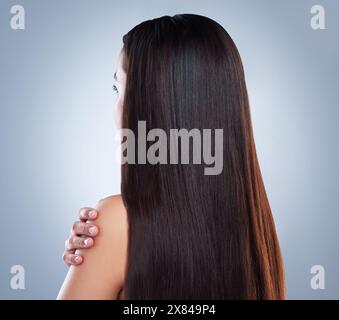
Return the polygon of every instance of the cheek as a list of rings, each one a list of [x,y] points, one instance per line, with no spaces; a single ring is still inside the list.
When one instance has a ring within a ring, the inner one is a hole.
[[[122,117],[123,103],[122,99],[118,98],[116,102],[115,109],[115,118],[117,127],[120,129],[122,125]]]

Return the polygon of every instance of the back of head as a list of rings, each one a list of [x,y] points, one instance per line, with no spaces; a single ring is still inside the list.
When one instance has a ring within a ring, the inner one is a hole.
[[[207,129],[223,129],[222,147],[212,142],[212,148],[222,150],[222,170],[216,174],[206,175],[204,164],[158,164],[142,163],[122,165],[122,195],[127,209],[129,222],[129,249],[125,288],[127,299],[284,299],[284,278],[283,265],[273,219],[259,167],[255,147],[243,67],[236,46],[226,31],[212,19],[196,15],[183,14],[171,17],[167,16],[143,22],[132,29],[124,38],[124,66],[127,78],[123,110],[123,127],[133,130],[137,142],[139,121],[146,121],[147,129],[162,128],[170,137],[172,128],[198,129],[200,133]],[[189,148],[190,160],[195,151]],[[167,143],[168,159],[171,150]],[[137,144],[136,155],[141,147]]]

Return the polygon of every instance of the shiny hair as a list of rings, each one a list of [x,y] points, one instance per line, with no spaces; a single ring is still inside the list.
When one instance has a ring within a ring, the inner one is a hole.
[[[140,23],[123,37],[124,66],[127,76],[122,119],[123,127],[133,130],[137,142],[138,136],[138,121],[146,121],[148,129],[161,128],[167,132],[172,128],[200,129],[209,128],[223,128],[223,171],[218,175],[204,175],[203,165],[193,164],[122,164],[122,197],[127,210],[129,230],[128,247],[128,259],[125,282],[125,299],[285,299],[284,267],[271,211],[258,162],[252,128],[249,103],[241,58],[233,41],[224,28],[210,18],[191,14],[181,14],[173,16],[165,16]]]

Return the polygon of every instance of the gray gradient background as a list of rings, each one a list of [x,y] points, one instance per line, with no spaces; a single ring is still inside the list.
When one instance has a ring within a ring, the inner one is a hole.
[[[81,206],[94,205],[100,198],[119,192],[119,168],[114,159],[114,139],[115,131],[112,86],[112,76],[121,44],[121,37],[132,27],[143,20],[166,14],[185,13],[197,13],[211,17],[223,25],[236,42],[244,63],[251,105],[256,144],[262,171],[278,231],[286,266],[288,297],[294,299],[339,299],[338,208],[339,204],[337,163],[339,155],[338,135],[339,61],[339,1],[262,1],[196,1],[191,0],[161,1],[60,1],[32,0],[8,1],[0,0],[0,201],[1,207],[0,240],[0,299],[55,299],[67,270],[61,260],[64,242]],[[10,27],[10,7],[15,4],[24,5],[26,12],[26,31],[13,31]],[[10,267],[16,264],[24,265],[26,272],[26,290],[10,290]],[[310,26],[310,7],[315,4],[322,4],[326,11],[326,30],[313,30]],[[317,264],[323,265],[326,271],[326,290],[312,290],[310,286],[310,267]]]

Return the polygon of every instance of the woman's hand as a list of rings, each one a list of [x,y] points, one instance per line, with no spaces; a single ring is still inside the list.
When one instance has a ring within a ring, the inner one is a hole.
[[[98,218],[98,211],[92,208],[86,207],[80,209],[79,214],[80,221],[74,222],[71,230],[69,238],[65,241],[65,250],[63,256],[63,260],[68,266],[73,265],[79,265],[83,262],[83,258],[80,254],[75,254],[76,250],[79,249],[89,248],[93,246],[94,242],[94,237],[98,235],[100,229],[96,225],[91,222]]]

